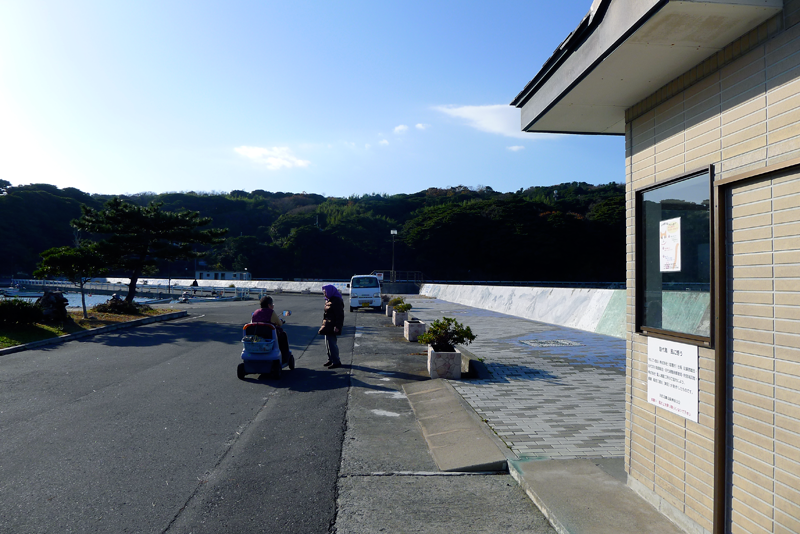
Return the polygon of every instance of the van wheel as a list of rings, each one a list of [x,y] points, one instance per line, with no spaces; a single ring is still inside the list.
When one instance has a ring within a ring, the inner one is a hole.
[[[350,309],[351,314],[354,310],[354,307],[351,306],[349,307]]]

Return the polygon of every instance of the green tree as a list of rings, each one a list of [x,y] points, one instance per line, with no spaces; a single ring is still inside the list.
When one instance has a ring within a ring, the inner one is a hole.
[[[103,209],[98,210],[81,205],[82,217],[71,222],[72,226],[82,231],[103,236],[103,240],[98,243],[98,249],[105,258],[110,268],[124,272],[130,280],[128,293],[125,300],[130,303],[134,298],[136,285],[141,275],[153,273],[159,260],[166,261],[185,260],[201,256],[193,250],[193,245],[211,245],[220,243],[227,229],[199,229],[211,223],[211,218],[201,217],[198,212],[189,211],[177,212],[163,211],[161,202],[151,202],[146,206],[138,206],[114,197],[106,203]]]
[[[73,283],[80,287],[83,314],[84,319],[88,318],[85,300],[85,284],[90,281],[92,277],[103,275],[108,271],[105,260],[99,252],[97,244],[84,242],[77,247],[64,246],[51,248],[41,253],[42,260],[33,275],[38,278],[45,278],[50,276],[66,278]]]

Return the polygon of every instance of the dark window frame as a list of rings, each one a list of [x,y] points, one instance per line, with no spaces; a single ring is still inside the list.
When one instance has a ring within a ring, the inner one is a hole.
[[[710,165],[693,171],[634,190],[635,198],[635,245],[636,249],[635,260],[635,333],[649,336],[711,348],[714,344],[716,308],[715,299],[716,294],[715,283],[716,278],[715,267],[717,237],[714,229],[716,217],[715,210],[714,166]],[[704,336],[663,329],[644,325],[645,271],[643,213],[643,198],[645,193],[683,181],[700,176],[708,173],[709,181],[709,300],[710,311],[709,332],[708,336]]]

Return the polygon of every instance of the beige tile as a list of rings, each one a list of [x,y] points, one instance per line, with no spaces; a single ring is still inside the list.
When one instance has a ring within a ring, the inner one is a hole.
[[[775,332],[796,334],[800,335],[800,321],[786,320],[775,320]]]
[[[800,93],[800,67],[796,67],[784,73],[767,81],[767,98],[770,105]]]
[[[800,362],[800,350],[794,348],[780,347],[775,347],[775,358],[785,360],[787,361]]]
[[[776,332],[775,337],[775,345],[785,347],[796,348],[800,348],[800,336],[786,333]]]
[[[766,75],[765,71],[756,65],[742,70],[742,74],[750,76],[740,79],[737,83],[726,88],[723,80],[721,82],[721,101],[723,108],[731,102],[740,103],[751,99],[756,95],[766,95]]]
[[[781,49],[774,52],[768,52],[766,58],[766,74],[768,79],[775,78],[785,72],[793,69],[800,65],[800,55],[796,54],[794,48],[797,43],[791,42]]]
[[[791,112],[800,107],[800,93],[799,93],[766,106],[767,116],[769,120],[779,117],[787,112]]]
[[[726,144],[727,138],[723,138],[723,145],[722,156],[723,160],[730,160],[744,154],[750,154],[757,150],[767,146],[767,139],[765,135],[758,135],[760,136],[750,138],[749,140],[735,144]]]
[[[800,124],[795,123],[779,129],[770,130],[768,138],[770,144],[777,143],[797,137],[800,133]]]
[[[783,319],[800,320],[800,306],[775,306],[774,309],[776,319]]]
[[[733,242],[738,243],[752,241],[756,240],[771,239],[773,232],[773,228],[769,226],[761,227],[744,230],[738,230],[733,232]]]
[[[686,140],[685,145],[685,149],[687,153],[702,147],[707,147],[710,143],[717,142],[717,144],[712,146],[722,147],[721,146],[720,142],[721,134],[719,129],[714,129],[710,131]]]
[[[795,264],[800,263],[800,251],[794,250],[789,251],[785,251],[775,252],[771,255],[774,257],[774,264]]]
[[[800,235],[800,223],[791,223],[787,224],[776,225],[772,229],[774,236],[777,238],[789,236],[796,236]]]
[[[781,291],[800,292],[800,279],[796,278],[776,278],[775,283],[775,291]],[[800,302],[797,303],[800,305]]]
[[[733,303],[732,308],[735,317],[741,316],[749,318],[751,317],[764,318],[772,318],[774,308],[770,305],[756,305]]]
[[[772,305],[776,301],[772,291],[740,291],[734,290],[732,297],[732,302],[739,304],[749,304]]]
[[[800,249],[800,236],[794,236],[792,237],[782,238],[774,240],[774,249],[777,251],[783,251],[796,250]]]
[[[759,80],[763,83],[766,78],[765,73],[766,66],[764,50],[763,47],[758,47],[739,58],[733,63],[726,66],[720,71],[720,88],[723,92],[741,85],[743,81],[753,83],[752,80]]]
[[[768,150],[768,157],[772,158],[778,155],[790,152],[794,152],[800,150],[800,138],[795,137],[769,145]]]
[[[771,253],[755,253],[753,254],[749,254],[733,256],[731,263],[734,266],[748,266],[763,265],[761,266],[771,265],[775,261],[777,264],[777,259],[773,260],[773,256],[777,256],[777,254]]]
[[[684,101],[684,119],[687,125],[695,125],[708,119],[709,116],[719,115],[720,111],[721,96],[717,88],[713,87],[707,89],[705,92],[691,99]]]
[[[709,133],[710,132],[719,132],[721,125],[722,125],[721,118],[717,113],[715,115],[695,125],[686,128],[684,136],[685,141],[688,141]],[[756,110],[753,114],[758,114],[760,110]],[[763,108],[760,113],[767,113]]]
[[[734,254],[745,254],[772,251],[773,245],[772,240],[759,240],[757,241],[746,241],[739,243],[735,243],[731,246]]]
[[[743,195],[740,197],[742,204],[732,206],[732,216],[734,220],[744,218],[755,215],[767,214],[772,211],[772,204],[770,200],[764,200],[759,202],[753,201],[745,203],[748,199],[757,200],[761,193],[755,193],[752,195]],[[761,225],[770,224],[762,221]],[[734,225],[734,230],[738,229]],[[737,200],[735,196],[733,200]]]
[[[796,194],[787,194],[780,196],[776,196],[773,200],[773,208],[776,212],[790,209],[794,209],[800,205],[800,195]],[[784,193],[789,193],[785,190],[783,190]]]
[[[656,154],[655,159],[657,166],[662,163],[676,157],[681,157],[680,161],[683,161],[684,147],[681,139],[681,142],[671,147],[663,147],[659,144],[656,148]]]
[[[762,148],[734,157],[729,158],[724,158],[720,165],[723,173],[727,173],[733,171],[740,173],[746,172],[759,166],[765,166],[767,157],[767,148]]]
[[[793,108],[779,115],[771,117],[767,122],[768,130],[770,132],[792,125],[800,121],[800,107],[796,108]]]
[[[773,187],[773,195],[776,197],[780,197],[792,195],[800,195],[800,179],[797,175],[793,174],[794,175],[785,177],[785,181],[781,181],[780,183],[776,183]],[[794,206],[800,206],[800,198],[794,197]]]
[[[773,275],[773,267],[769,264],[764,266],[742,266],[732,267],[733,280],[747,278],[771,278]]]
[[[773,216],[774,220],[774,224],[778,225],[786,223],[795,222],[800,221],[800,208],[796,208],[792,209],[788,209],[774,214]]]
[[[697,169],[721,162],[721,151],[717,150],[704,154],[702,148],[697,148],[699,149],[686,154],[686,169]]]
[[[757,279],[733,279],[731,286],[734,291],[772,291],[774,287],[772,279],[755,278]],[[735,302],[739,302],[737,299]]]
[[[792,151],[786,152],[776,155],[771,155],[767,160],[768,165],[774,165],[785,162],[795,160],[800,158],[800,149]]]
[[[731,393],[731,397],[735,403],[744,403],[758,407],[764,410],[770,411],[774,411],[774,399],[770,396],[759,395],[745,390],[736,390]],[[766,358],[761,359],[766,361]]]
[[[762,95],[738,106],[731,108],[727,108],[723,106],[724,111],[721,115],[721,121],[723,126],[729,123],[733,122],[753,113],[755,113],[765,108],[766,108],[766,97]]]

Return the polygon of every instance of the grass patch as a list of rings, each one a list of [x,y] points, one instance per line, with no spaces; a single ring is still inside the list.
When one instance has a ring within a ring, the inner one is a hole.
[[[82,310],[73,311],[69,309],[68,313],[73,320],[55,324],[42,324],[24,325],[0,326],[0,348],[6,348],[64,335],[114,324],[123,323],[151,316],[156,316],[176,311],[178,310],[160,308],[147,310],[135,315],[129,315],[93,312],[88,313],[90,319],[83,319]]]

